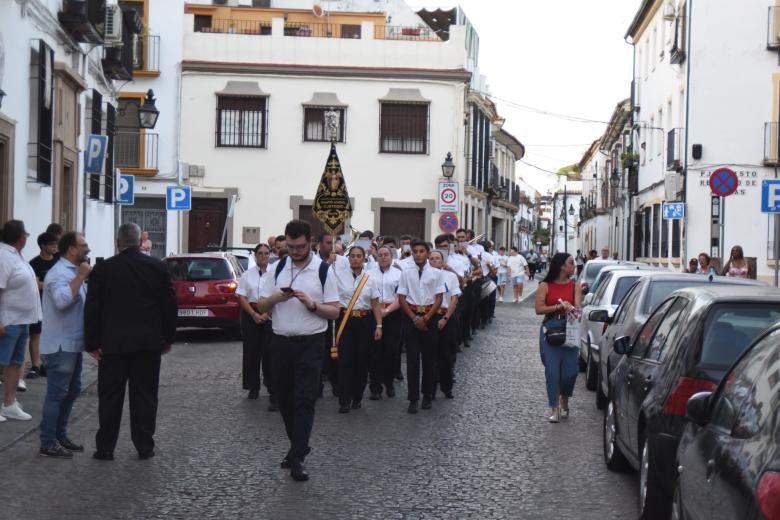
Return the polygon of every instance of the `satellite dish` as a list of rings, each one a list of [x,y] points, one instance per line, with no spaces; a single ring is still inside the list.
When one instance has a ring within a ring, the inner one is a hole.
[[[324,13],[324,11],[320,5],[316,3],[315,3],[312,8],[312,13],[313,13],[315,17],[322,17]]]

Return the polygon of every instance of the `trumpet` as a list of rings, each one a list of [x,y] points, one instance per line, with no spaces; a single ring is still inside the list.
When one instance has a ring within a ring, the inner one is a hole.
[[[486,235],[487,234],[483,233],[481,234],[476,236],[472,239],[467,242],[469,244],[474,244],[482,240]]]
[[[360,233],[359,231],[350,225],[350,229],[351,237],[350,241],[344,248],[345,253],[354,245],[358,238]]]

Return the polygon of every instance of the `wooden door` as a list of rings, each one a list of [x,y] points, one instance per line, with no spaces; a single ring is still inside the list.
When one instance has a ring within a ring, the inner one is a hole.
[[[380,208],[380,229],[378,233],[383,236],[399,236],[403,234],[408,234],[414,237],[426,239],[425,234],[425,226],[426,214],[425,209],[409,208]]]
[[[192,198],[192,208],[189,215],[188,246],[189,252],[201,252],[207,247],[219,247],[227,215],[227,199],[206,199]]]
[[[324,230],[322,223],[315,217],[312,210],[312,206],[306,205],[299,205],[299,219],[307,222],[311,225],[312,237],[315,241]],[[283,234],[283,230],[281,230],[279,234]]]

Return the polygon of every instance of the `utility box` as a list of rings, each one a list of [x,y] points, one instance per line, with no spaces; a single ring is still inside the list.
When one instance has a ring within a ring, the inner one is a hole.
[[[260,227],[251,227],[243,226],[242,229],[242,243],[246,244],[257,245],[260,241]]]

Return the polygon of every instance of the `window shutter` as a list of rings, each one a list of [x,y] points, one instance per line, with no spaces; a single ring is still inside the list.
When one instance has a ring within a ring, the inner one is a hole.
[[[102,120],[103,116],[102,111],[102,95],[98,91],[93,89],[91,103],[91,113],[90,122],[91,126],[90,133],[96,135],[101,135],[102,131]],[[95,200],[99,200],[100,196],[100,173],[92,173],[89,178],[89,198]]]
[[[105,163],[104,176],[104,202],[109,203],[113,203],[114,199],[114,142],[116,130],[115,123],[116,111],[114,106],[110,103],[106,105],[106,126],[105,130],[108,140]]]

